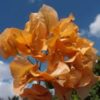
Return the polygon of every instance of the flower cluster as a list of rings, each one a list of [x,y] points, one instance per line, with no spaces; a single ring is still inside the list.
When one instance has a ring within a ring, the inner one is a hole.
[[[29,17],[29,21],[26,24],[24,29],[10,28],[5,29],[0,35],[0,55],[4,57],[5,58],[7,58],[11,56],[15,57],[14,61],[11,62],[10,65],[11,72],[14,79],[14,88],[15,92],[21,95],[21,96],[29,98],[29,100],[45,100],[50,100],[52,99],[51,95],[47,89],[43,87],[38,84],[37,85],[33,85],[32,88],[25,88],[25,86],[33,81],[43,81],[51,83],[53,85],[57,95],[62,99],[59,100],[66,100],[66,96],[67,91],[69,91],[74,88],[84,87],[90,84],[94,81],[95,77],[92,70],[95,62],[97,58],[96,55],[96,51],[93,47],[93,42],[92,42],[85,38],[79,36],[79,31],[78,26],[74,23],[74,19],[73,15],[69,15],[69,17],[65,18],[59,19],[57,13],[52,7],[45,5],[44,4],[37,13],[31,13]],[[42,63],[47,63],[47,65],[45,71],[41,71],[39,66],[38,61]],[[38,62],[33,64],[32,63],[28,61],[27,56],[31,56]]]

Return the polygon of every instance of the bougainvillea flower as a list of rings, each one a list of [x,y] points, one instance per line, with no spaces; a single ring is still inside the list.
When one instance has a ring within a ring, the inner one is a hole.
[[[44,5],[43,6],[39,11],[38,13],[34,13],[30,14],[30,20],[27,22],[24,30],[30,33],[31,35],[32,33],[32,46],[31,44],[32,56],[36,58],[37,58],[42,61],[41,57],[42,58],[44,59],[43,53],[42,55],[41,53],[42,50],[47,50],[46,42],[48,37],[49,37],[50,33],[50,30],[57,24],[58,20],[58,16],[55,10],[51,7]]]
[[[49,91],[47,90],[49,89],[47,89],[42,86],[38,84],[34,84],[31,88],[26,88],[21,96],[28,99],[29,100],[52,100],[52,97]]]
[[[22,32],[18,29],[14,28],[8,28],[4,30],[0,35],[0,56],[1,54],[4,58],[8,58],[10,56],[15,56],[17,52],[17,50],[15,38],[18,37],[16,36]],[[12,50],[13,50],[13,51],[12,52]]]
[[[25,31],[21,31],[21,34],[18,35],[15,40],[16,40],[16,46],[18,50],[19,53],[22,54],[26,55],[31,54],[32,54],[31,48],[32,40],[32,35]]]
[[[41,38],[42,36],[42,38],[46,36],[48,34],[50,34],[50,30],[54,27],[56,26],[54,25],[56,25],[58,21],[58,17],[57,13],[52,7],[45,5],[43,5],[39,11],[37,12],[39,13],[34,13],[30,14],[30,20],[26,23],[25,30],[29,32],[33,32],[32,33],[35,37],[33,38],[40,37]]]
[[[24,88],[27,83],[31,80],[30,70],[37,70],[38,68],[38,66],[36,65],[32,65],[25,57],[21,57],[19,56],[15,58],[15,60],[10,63],[10,65],[11,73],[14,79],[14,90],[15,92],[20,94]]]
[[[51,7],[46,5],[43,5],[41,9],[40,10],[41,13],[43,14],[45,21],[48,31],[49,32],[52,30],[58,22],[58,15],[56,11],[54,11],[56,10]],[[50,34],[51,33],[49,33],[49,34]]]
[[[30,53],[31,53],[31,52],[30,48],[28,48],[31,44],[32,43],[32,39],[30,38],[32,38],[31,34],[27,34],[29,33],[23,31],[19,29],[13,28],[7,28],[9,29],[5,29],[4,32],[1,33],[0,38],[0,40],[3,42],[0,42],[0,55],[5,56],[3,57],[8,58],[10,56],[14,56],[18,53],[25,53],[23,54],[28,53],[26,54]],[[13,52],[12,50],[13,48]]]
[[[96,61],[97,57],[96,56],[96,51],[93,47],[94,43],[87,39],[79,36],[79,29],[77,25],[73,22],[75,18],[74,17],[73,15],[68,16],[67,18],[59,19],[57,13],[52,7],[45,5],[43,5],[38,12],[34,13],[30,13],[29,20],[26,24],[24,29],[9,28],[0,34],[0,53],[3,57],[7,58],[10,56],[14,56],[15,60],[11,62],[10,67],[12,75],[14,79],[14,89],[17,94],[22,94],[22,97],[26,97],[30,100],[51,100],[51,96],[47,89],[39,85],[35,85],[34,84],[32,88],[26,88],[25,90],[25,86],[29,83],[33,82],[34,80],[39,82],[40,84],[40,81],[49,82],[53,85],[56,93],[59,96],[60,100],[66,100],[68,91],[70,91],[74,88],[76,89],[78,88],[85,87],[90,84],[93,83],[94,79],[97,79],[93,73],[92,68],[93,70],[93,66]],[[27,60],[27,55],[33,57],[36,61],[35,65]],[[45,71],[41,71],[41,67],[43,67],[38,63],[43,63],[43,62],[47,63],[47,65]],[[21,56],[16,58],[16,55],[20,55]],[[42,52],[48,52],[47,54]]]

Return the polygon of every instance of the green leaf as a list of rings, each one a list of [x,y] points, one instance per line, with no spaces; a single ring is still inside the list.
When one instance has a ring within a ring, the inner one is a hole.
[[[100,100],[100,81],[96,82],[90,89],[89,94],[84,100]]]
[[[73,88],[71,96],[71,100],[81,100],[81,99],[78,94],[76,90],[74,89]]]
[[[97,74],[95,75],[100,76],[100,56],[98,56],[98,59],[95,65],[94,66],[93,70],[94,74]]]

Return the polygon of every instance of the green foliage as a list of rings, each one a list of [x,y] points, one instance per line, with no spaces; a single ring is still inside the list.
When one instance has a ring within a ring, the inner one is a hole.
[[[90,90],[89,95],[83,100],[100,100],[100,81],[99,81],[91,87]]]
[[[74,88],[71,95],[71,100],[81,100],[81,99],[78,94],[76,90]]]
[[[97,74],[95,75],[100,76],[100,56],[98,56],[98,58],[97,62],[94,66],[93,72],[95,73],[93,74]]]

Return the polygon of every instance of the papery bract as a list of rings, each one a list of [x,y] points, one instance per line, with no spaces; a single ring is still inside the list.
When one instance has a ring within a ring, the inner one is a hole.
[[[90,84],[93,83],[94,79],[100,79],[95,76],[92,71],[94,63],[95,63],[97,58],[96,56],[96,52],[95,48],[92,47],[94,43],[85,38],[79,36],[79,29],[77,25],[73,22],[75,18],[72,14],[67,17],[68,18],[59,19],[58,16],[57,12],[51,7],[46,5],[43,5],[38,12],[34,13],[31,13],[29,17],[29,21],[26,22],[25,27],[24,29],[9,28],[4,30],[0,35],[0,55],[6,58],[13,56],[15,57],[15,60],[11,62],[10,66],[12,77],[13,75],[14,81],[14,89],[17,94],[21,94],[23,97],[27,97],[30,100],[42,100],[46,99],[47,100],[51,100],[51,95],[47,89],[37,84],[38,85],[33,85],[33,87],[29,89],[30,88],[25,88],[25,86],[33,81],[39,81],[50,82],[54,87],[57,96],[58,95],[60,99],[61,100],[66,100],[67,98],[67,93],[73,89],[73,88],[77,89],[78,88],[85,87]],[[41,72],[40,68],[40,64],[38,63],[43,63],[41,62],[47,63],[46,70]],[[36,63],[34,64],[30,63],[27,59],[27,56],[31,56],[35,59]],[[47,54],[43,52],[48,52]]]

